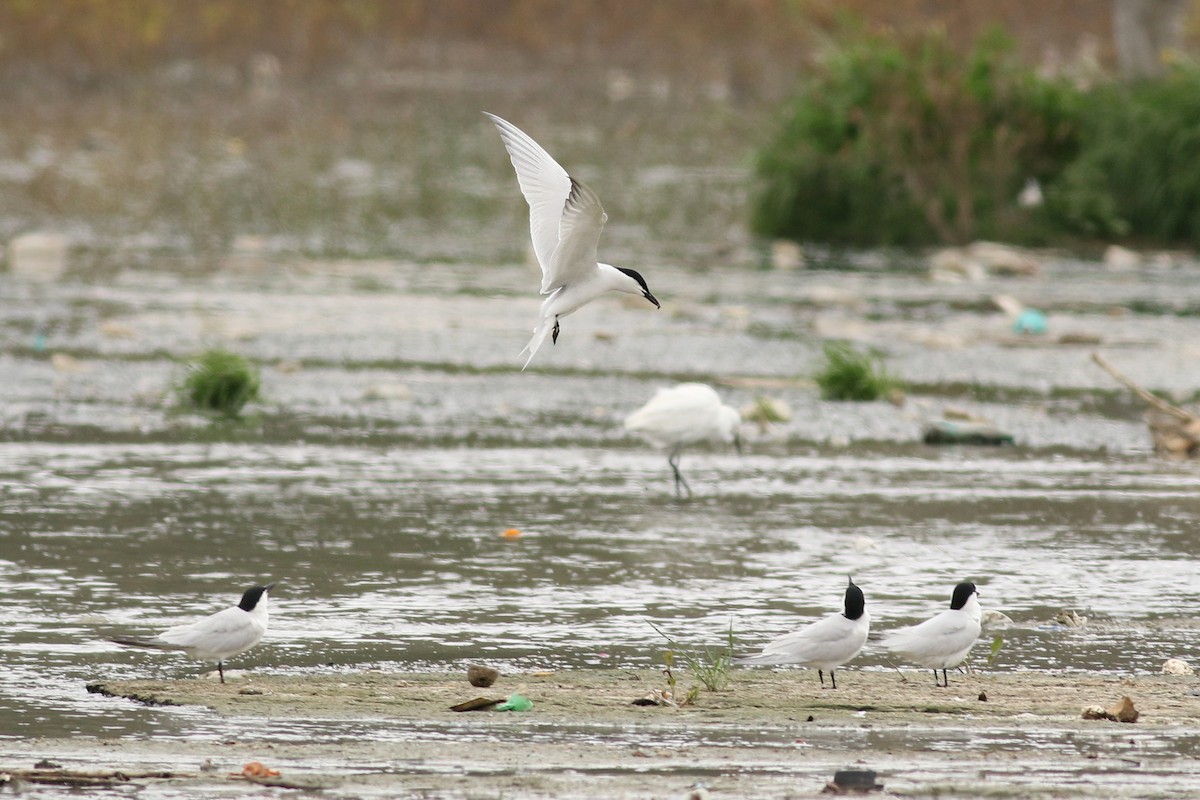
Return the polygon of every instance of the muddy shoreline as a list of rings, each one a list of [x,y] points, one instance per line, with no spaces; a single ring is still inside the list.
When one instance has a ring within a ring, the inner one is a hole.
[[[1195,763],[1200,705],[1194,677],[1028,672],[958,675],[949,689],[936,689],[928,672],[843,669],[837,690],[821,690],[813,673],[795,670],[735,670],[728,690],[701,693],[684,708],[632,704],[667,685],[659,670],[564,670],[505,676],[491,689],[472,688],[463,675],[360,672],[280,676],[240,672],[224,686],[210,679],[97,681],[88,690],[125,702],[203,709],[235,723],[246,735],[206,741],[121,738],[0,741],[5,770],[31,766],[33,757],[50,759],[68,771],[121,770],[146,798],[194,790],[219,798],[254,791],[240,772],[252,760],[281,772],[263,784],[322,791],[324,796],[519,797],[686,797],[691,796],[816,797],[837,768],[876,769],[888,793],[916,797],[1059,797],[1186,797],[1200,785],[1200,770]],[[450,705],[478,696],[502,698],[516,691],[534,700],[531,712],[451,712]],[[1082,719],[1084,706],[1110,704],[1129,696],[1141,714],[1134,724]],[[676,674],[681,695],[695,682],[685,674]],[[149,770],[165,770],[171,777],[147,777]],[[316,719],[337,724],[313,728]]]

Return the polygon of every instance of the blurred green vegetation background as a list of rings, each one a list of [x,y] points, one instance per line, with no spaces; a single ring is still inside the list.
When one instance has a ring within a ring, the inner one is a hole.
[[[614,220],[605,238],[614,256],[695,264],[757,262],[761,240],[778,237],[855,246],[930,244],[993,237],[1029,243],[1080,244],[1103,240],[1194,246],[1200,236],[1200,78],[1190,57],[1200,37],[1196,2],[1174,0],[1177,47],[1161,53],[1162,73],[1122,80],[1114,5],[1096,0],[1000,0],[988,3],[850,0],[597,0],[566,3],[549,0],[0,0],[0,240],[37,228],[68,231],[77,270],[94,275],[151,261],[202,270],[234,260],[245,266],[276,256],[493,260],[525,257],[524,208],[515,199],[503,152],[477,112],[486,108],[516,121],[598,188]],[[1015,199],[1034,178],[1043,202],[1025,207]]]

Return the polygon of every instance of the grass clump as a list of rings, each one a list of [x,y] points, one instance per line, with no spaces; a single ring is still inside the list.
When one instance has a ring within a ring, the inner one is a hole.
[[[840,401],[871,401],[881,399],[897,387],[897,381],[886,372],[878,356],[858,351],[846,342],[828,342],[824,344],[825,365],[814,377],[820,389],[822,399]]]
[[[966,55],[952,47],[944,31],[927,31],[919,34],[855,35],[816,65],[788,106],[779,133],[756,157],[758,190],[752,217],[753,230],[767,236],[861,246],[904,245],[966,241],[981,237],[1029,241],[1037,210],[1019,208],[1016,199],[1027,178],[1051,182],[1074,156],[1078,147],[1078,92],[1064,83],[1044,80],[1018,62],[1010,39],[997,32],[982,36]]]
[[[189,365],[188,370],[181,383],[180,391],[186,403],[200,410],[236,417],[247,403],[259,397],[260,380],[258,372],[243,356],[220,349],[213,349],[203,353]]]
[[[677,655],[689,672],[699,681],[703,688],[713,692],[722,691],[728,687],[733,660],[734,644],[735,640],[732,621],[728,627],[726,645],[715,649],[707,646],[697,648],[682,645],[651,622],[653,629],[666,639],[671,649],[665,651],[663,655],[669,691],[681,706],[694,701],[700,690],[700,686],[693,686],[682,700],[677,699],[676,686],[677,681],[672,671]]]

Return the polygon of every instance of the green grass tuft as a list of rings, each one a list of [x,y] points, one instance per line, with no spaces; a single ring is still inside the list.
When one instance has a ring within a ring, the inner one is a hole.
[[[722,691],[729,686],[735,640],[732,620],[727,632],[726,646],[719,648],[702,647],[696,648],[683,646],[651,622],[653,629],[666,639],[671,649],[664,652],[664,660],[669,689],[674,695],[676,687],[676,680],[671,670],[677,654],[688,671],[709,691]],[[693,701],[698,691],[698,687],[693,687],[687,694],[684,704]]]
[[[881,399],[897,386],[897,381],[887,373],[878,357],[874,355],[860,352],[845,342],[825,342],[824,349],[826,363],[823,369],[814,376],[824,400],[847,401],[871,401]]]
[[[186,403],[198,409],[234,417],[238,416],[245,404],[259,398],[260,380],[258,372],[243,356],[224,350],[214,349],[205,352],[191,363],[179,389]]]

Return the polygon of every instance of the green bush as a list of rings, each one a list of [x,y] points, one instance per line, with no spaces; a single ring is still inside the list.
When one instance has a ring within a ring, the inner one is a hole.
[[[1061,228],[1092,237],[1130,237],[1165,244],[1200,245],[1200,65],[1178,65],[1166,78],[1129,85],[1104,84],[1088,92],[1081,113],[1082,150],[1058,181],[1046,187],[1046,213]]]
[[[943,31],[904,37],[858,35],[818,64],[787,108],[782,126],[772,142],[757,154],[758,189],[751,223],[757,234],[854,245],[903,245],[964,241],[979,237],[1028,240],[1033,212],[1017,208],[1015,198],[1028,177],[1051,182],[1075,154],[1078,144],[1078,93],[1065,84],[1043,80],[1017,62],[1009,39],[997,33],[983,36],[966,55],[951,48]]]
[[[820,389],[822,399],[840,401],[872,401],[882,398],[898,384],[884,369],[878,357],[859,352],[846,342],[825,342],[824,349],[826,364],[814,377]]]
[[[223,350],[216,349],[207,351],[190,364],[181,386],[181,393],[187,403],[200,410],[215,412],[234,417],[238,415],[246,403],[258,398],[260,381],[257,370],[242,356]]]

